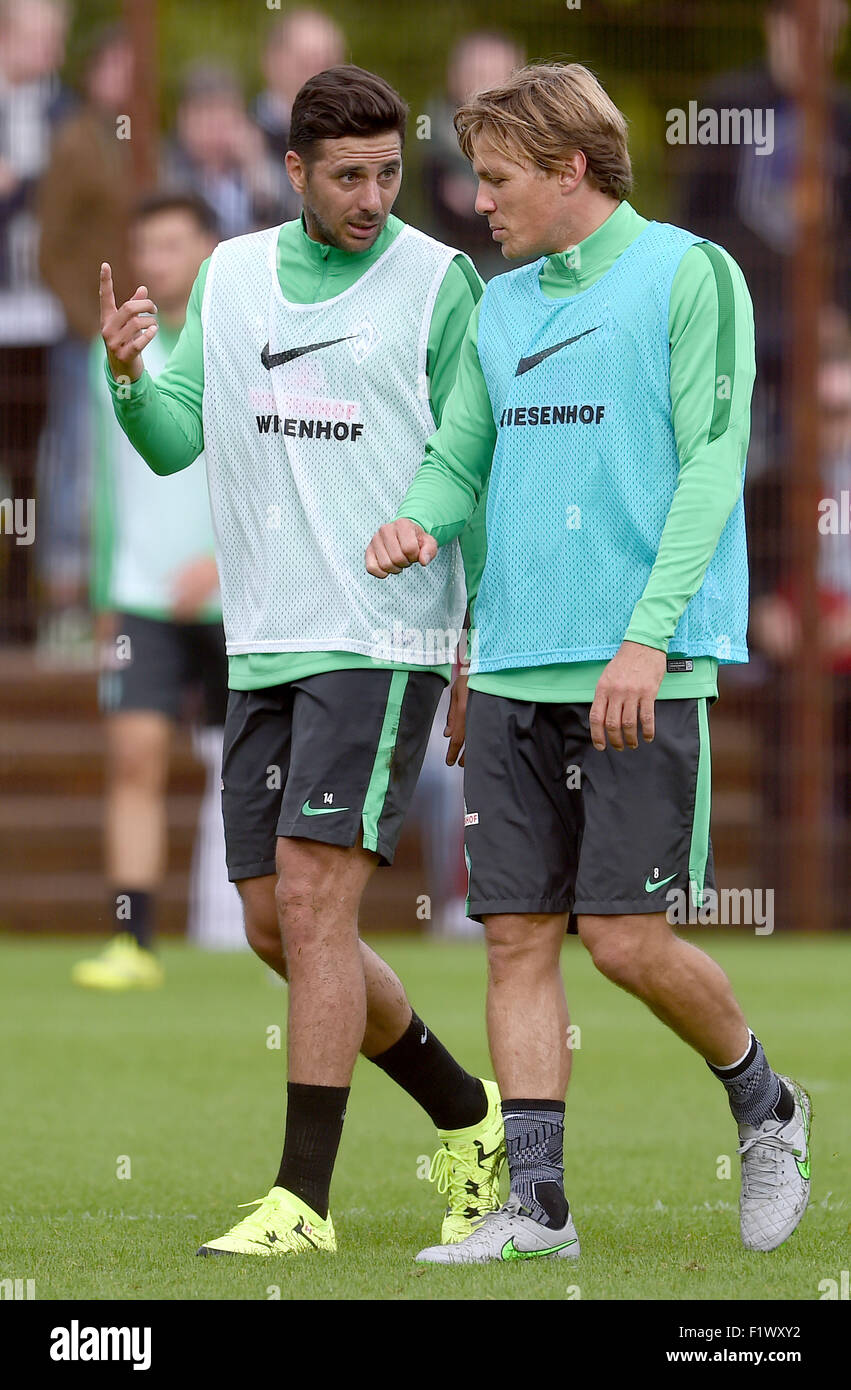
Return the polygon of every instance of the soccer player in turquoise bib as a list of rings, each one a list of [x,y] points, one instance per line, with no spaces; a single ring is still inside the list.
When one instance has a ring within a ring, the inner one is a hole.
[[[233,1229],[203,1245],[198,1254],[277,1256],[336,1249],[328,1194],[358,1049],[422,1104],[438,1128],[440,1146],[430,1175],[449,1196],[441,1239],[457,1242],[483,1213],[498,1206],[504,1137],[497,1087],[466,1072],[411,1009],[401,983],[387,965],[358,939],[358,908],[365,885],[379,862],[390,863],[421,765],[438,699],[447,682],[466,607],[464,566],[473,588],[483,560],[483,526],[472,525],[455,544],[409,594],[382,595],[363,569],[363,539],[404,496],[451,390],[466,324],[483,287],[469,259],[390,215],[401,181],[406,106],[383,79],[348,64],[322,72],[302,86],[293,106],[287,170],[304,208],[299,220],[222,243],[201,267],[178,344],[156,382],[144,368],[141,351],[157,332],[145,286],[116,308],[108,264],[100,272],[106,371],[118,420],[154,472],[167,475],[188,466],[204,448],[217,543],[230,687],[221,773],[228,869],[242,896],[248,940],[262,959],[290,981],[287,1110],[283,1157],[274,1186]],[[463,741],[463,694],[450,705],[448,761],[455,761]]]
[[[698,902],[713,880],[709,827],[710,780],[707,705],[716,696],[718,662],[746,662],[747,572],[742,492],[754,371],[753,312],[741,271],[725,251],[680,228],[644,220],[627,201],[632,182],[625,120],[591,73],[578,64],[521,68],[504,87],[479,94],[456,113],[456,131],[480,181],[476,204],[507,258],[540,258],[492,281],[470,319],[453,395],[395,521],[382,525],[366,551],[367,570],[380,578],[429,562],[463,529],[487,487],[487,559],[475,603],[465,761],[466,838],[471,913],[485,923],[489,966],[488,1025],[492,1058],[502,1095],[511,1186],[509,1202],[462,1242],[423,1250],[419,1260],[446,1263],[579,1255],[579,1242],[563,1187],[563,1126],[571,1058],[559,957],[568,913],[601,973],[641,999],[703,1059],[726,1088],[741,1140],[741,1239],[750,1249],[771,1250],[787,1238],[802,1218],[809,1196],[809,1099],[798,1084],[772,1070],[719,965],[670,929],[666,896],[678,888]]]

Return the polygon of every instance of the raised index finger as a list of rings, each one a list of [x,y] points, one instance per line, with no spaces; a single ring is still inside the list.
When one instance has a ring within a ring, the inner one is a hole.
[[[102,263],[100,273],[99,289],[101,328],[103,328],[107,317],[116,311],[116,307],[111,268],[108,263]]]

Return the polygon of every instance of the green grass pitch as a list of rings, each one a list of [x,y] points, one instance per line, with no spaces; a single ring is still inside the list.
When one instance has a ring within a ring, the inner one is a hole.
[[[274,1178],[281,1149],[284,1051],[266,1046],[285,1019],[286,991],[253,956],[204,954],[180,945],[164,946],[167,986],[156,993],[112,996],[80,992],[67,981],[80,944],[0,941],[0,1043],[3,1052],[0,1144],[0,1278],[34,1279],[36,1299],[567,1299],[641,1299],[818,1300],[820,1283],[847,1268],[851,1217],[851,1130],[847,1006],[851,939],[726,938],[709,928],[694,936],[729,972],[742,1004],[775,1065],[808,1085],[814,1101],[813,1190],[805,1222],[785,1246],[768,1256],[742,1250],[738,1239],[736,1134],[722,1089],[699,1060],[640,1005],[597,975],[578,941],[569,939],[562,955],[573,1021],[581,1030],[567,1112],[566,1181],[584,1251],[578,1264],[554,1261],[468,1269],[420,1268],[411,1257],[438,1236],[442,1201],[422,1175],[436,1140],[427,1117],[374,1067],[359,1061],[331,1197],[340,1253],[291,1259],[196,1259],[195,1249],[239,1219],[236,1204],[263,1195]],[[484,953],[480,945],[393,939],[375,943],[402,976],[419,1013],[467,1066],[489,1075],[483,1023]]]

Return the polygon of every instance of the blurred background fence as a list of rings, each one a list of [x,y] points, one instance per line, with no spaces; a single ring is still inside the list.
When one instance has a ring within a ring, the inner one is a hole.
[[[119,303],[135,288],[129,267],[128,224],[135,197],[155,187],[190,187],[210,201],[227,236],[294,217],[298,207],[282,173],[289,105],[302,80],[333,62],[352,61],[381,73],[403,92],[411,111],[399,215],[470,253],[486,277],[504,268],[472,207],[475,185],[454,144],[450,112],[469,90],[492,84],[527,59],[569,58],[591,66],[630,121],[635,207],[645,216],[673,221],[724,245],[743,267],[755,303],[758,369],[746,495],[752,568],[751,664],[724,670],[713,718],[713,838],[719,886],[774,889],[776,929],[848,929],[851,847],[851,106],[847,7],[843,0],[658,0],[528,0],[522,4],[357,0],[298,10],[264,0],[3,1],[0,5],[0,930],[93,932],[105,921],[102,853],[105,740],[97,699],[98,648],[91,606],[93,478],[88,356],[97,328],[97,266],[112,261]],[[365,911],[369,929],[455,929],[463,891],[458,810],[458,784],[434,754],[394,872],[376,876]],[[168,866],[159,897],[159,926],[170,933],[186,930],[192,854],[204,777],[183,727],[170,768]],[[687,143],[676,143],[676,112],[682,114]]]

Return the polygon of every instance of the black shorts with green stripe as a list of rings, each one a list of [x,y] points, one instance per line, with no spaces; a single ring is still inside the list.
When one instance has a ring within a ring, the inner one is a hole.
[[[233,881],[275,873],[276,838],[308,838],[332,845],[352,846],[359,840],[385,864],[392,862],[402,824],[420,773],[437,704],[446,682],[436,673],[364,668],[326,672],[275,686],[249,691],[230,691],[224,734],[222,774],[222,800],[229,879]]]
[[[513,700],[471,689],[467,709],[465,765],[465,842],[469,875],[468,915],[553,913],[627,915],[666,912],[678,900],[667,895],[678,892],[698,894],[715,885],[709,827],[711,772],[706,698],[665,699],[655,702],[655,740],[632,749],[598,751],[590,743],[590,703],[562,704]]]

